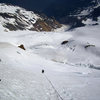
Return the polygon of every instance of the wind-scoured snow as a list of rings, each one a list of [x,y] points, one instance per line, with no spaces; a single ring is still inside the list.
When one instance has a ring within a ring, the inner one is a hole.
[[[3,31],[3,27],[1,25],[0,28],[0,80],[1,78],[0,85],[0,100],[61,100],[61,98],[64,100],[99,100],[100,98],[100,25],[96,25],[94,26],[89,24],[89,21],[88,24],[84,27],[78,28],[70,31],[64,32],[60,30],[60,32],[45,32],[19,31],[7,32]],[[23,44],[26,50],[24,50],[18,47],[18,46],[22,44]],[[42,73],[42,69],[44,69],[44,74]]]
[[[16,14],[16,11],[20,10],[21,15],[22,14],[29,19],[33,19],[31,18],[35,19],[38,19],[40,17],[38,15],[34,14],[35,13],[31,11],[27,11],[23,8],[16,6],[3,4],[1,2],[0,7],[0,13],[5,13]]]
[[[33,13],[35,12],[24,10],[26,9],[17,6],[9,5],[8,5],[1,3],[0,6],[0,15],[1,13],[0,18],[0,26],[1,24],[3,28],[4,27],[4,30],[8,31],[10,30],[6,27],[5,27],[7,24],[14,25],[16,27],[17,24],[18,26],[18,23],[22,25],[25,25],[22,27],[21,25],[22,29],[24,27],[24,29],[30,29],[34,27],[33,24],[35,24],[38,19],[41,19],[38,14]],[[17,19],[17,23],[16,21]]]

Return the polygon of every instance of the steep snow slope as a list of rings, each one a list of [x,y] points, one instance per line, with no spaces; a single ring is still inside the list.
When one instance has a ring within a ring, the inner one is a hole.
[[[1,78],[0,85],[0,99],[3,100],[61,100],[61,98],[64,100],[99,100],[100,98],[100,44],[100,25],[92,26],[88,23],[87,26],[75,29],[75,30],[64,32],[40,32],[26,31],[22,31],[8,32],[0,31],[0,80]],[[17,47],[22,44],[25,46],[26,50],[23,50]],[[42,69],[44,69],[45,73],[43,74],[41,73]],[[51,83],[53,84],[54,88],[52,87]],[[3,30],[2,28],[1,26],[1,30]],[[55,87],[56,91],[54,89]]]
[[[0,45],[0,80],[1,78],[0,85],[0,99],[3,100],[48,100],[61,100],[61,99],[57,93],[55,91],[52,86],[47,79],[48,78],[52,83],[55,88],[63,99],[64,100],[89,100],[98,100],[100,97],[99,92],[100,94],[100,88],[99,90],[100,84],[100,72],[97,70],[86,68],[84,68],[80,67],[80,68],[72,66],[52,62],[44,59],[38,56],[27,51],[22,50],[19,48],[11,44],[3,42],[1,42]],[[42,69],[46,70],[44,74],[40,73]]]

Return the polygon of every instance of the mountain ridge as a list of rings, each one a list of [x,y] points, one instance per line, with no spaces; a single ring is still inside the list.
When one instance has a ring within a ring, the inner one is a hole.
[[[56,2],[51,4],[49,7],[44,10],[44,13],[46,13],[48,17],[49,16],[54,16],[56,19],[57,20],[61,23],[63,24],[70,25],[72,29],[73,28],[84,26],[85,25],[81,22],[84,20],[87,20],[88,18],[92,19],[96,21],[97,19],[100,15],[100,1],[98,0],[87,0],[89,1],[85,0],[74,0],[76,1],[70,0],[65,0],[57,2],[57,0],[56,1]]]
[[[0,22],[3,27],[11,31],[21,30],[25,30],[38,31],[51,31],[57,28],[60,28],[62,25],[54,19],[49,18],[45,15],[40,14],[40,15],[35,13],[31,11],[28,11],[25,9],[17,6],[9,5],[3,3],[1,4],[0,5]]]

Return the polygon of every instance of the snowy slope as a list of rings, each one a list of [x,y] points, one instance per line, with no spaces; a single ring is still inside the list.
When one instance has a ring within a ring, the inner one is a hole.
[[[51,33],[45,32],[34,32],[26,31],[20,32],[22,31],[14,32],[9,32],[1,33],[0,40],[2,42],[8,42],[18,46],[18,45],[23,44],[27,50],[31,52],[39,55],[40,56],[50,60],[58,62],[71,64],[74,65],[83,65],[87,67],[100,67],[100,61],[99,63],[100,57],[100,47],[99,43],[100,33],[99,35],[100,30],[100,28],[99,30],[100,25],[95,26],[87,25],[86,27],[78,28],[73,31],[63,32],[49,32]],[[61,44],[65,41],[67,41],[67,43],[63,44]]]
[[[64,32],[40,32],[26,31],[4,32],[1,26],[0,39],[0,80],[1,78],[0,85],[0,99],[3,100],[61,100],[61,98],[64,100],[99,100],[100,98],[100,44],[100,25],[92,26],[87,21],[87,26],[75,29],[75,30]],[[23,50],[17,47],[22,44],[25,46],[26,50]],[[41,72],[43,68],[45,71],[44,75]],[[52,87],[51,83],[53,84],[54,88]],[[55,87],[56,91],[54,89]],[[58,91],[59,95],[57,93]]]
[[[1,3],[0,4],[0,24],[4,29],[5,31],[9,31],[24,30],[39,31],[50,31],[61,27],[61,26],[56,20],[52,19],[49,18],[40,14],[35,13],[31,11],[28,11],[23,8],[17,6],[9,5]]]
[[[0,16],[0,22],[2,26],[3,24],[3,27],[6,23],[15,24],[16,23],[17,24],[15,20],[16,20],[15,16],[18,16],[19,21],[20,21],[24,24],[26,25],[26,30],[29,26],[29,28],[33,27],[31,23],[34,23],[32,24],[36,23],[36,21],[40,18],[39,15],[37,15],[30,11],[26,11],[25,9],[15,6],[8,5],[4,4],[0,4],[0,14],[3,14],[1,15],[5,14],[4,18],[3,16]],[[7,15],[6,15],[7,13],[9,17],[7,18],[6,19]],[[33,20],[30,22],[28,22],[28,20]],[[22,17],[22,19],[19,17],[23,16],[25,17]]]
[[[90,18],[87,19],[82,21],[86,26],[79,28],[77,28],[73,30],[67,31],[66,26],[64,26],[61,28],[54,31],[56,32],[43,32],[29,31],[28,28],[32,26],[26,26],[26,30],[22,31],[10,31],[2,25],[9,22],[13,24],[15,20],[11,16],[15,14],[16,16],[16,10],[20,9],[22,21],[21,22],[26,20],[23,24],[27,24],[27,18],[28,20],[33,19],[31,23],[35,23],[40,17],[32,12],[28,12],[24,9],[18,7],[5,5],[1,4],[0,7],[0,13],[1,15],[5,13],[7,14],[7,16],[10,14],[11,19],[2,17],[0,17],[0,80],[1,78],[0,85],[0,100],[99,100],[100,98],[100,42],[100,17],[97,18],[97,21],[94,21]],[[18,46],[22,44],[23,44],[26,50],[24,50],[18,47]],[[44,69],[44,74],[42,74],[42,69]],[[28,25],[31,25],[30,22],[29,20]]]
[[[84,68],[80,67],[80,68],[53,62],[46,60],[36,55],[30,53],[26,51],[22,50],[15,46],[8,43],[1,42],[0,45],[0,60],[1,58],[0,65],[0,76],[1,80],[0,85],[0,96],[1,100],[61,100],[60,98],[46,78],[46,77],[50,80],[59,93],[63,99],[64,100],[81,100],[98,100],[100,97],[99,98],[100,89],[97,87],[100,87],[100,72],[97,70],[90,69],[88,68]],[[41,72],[42,69],[45,69],[45,73],[44,76]],[[91,96],[92,94],[92,98]]]

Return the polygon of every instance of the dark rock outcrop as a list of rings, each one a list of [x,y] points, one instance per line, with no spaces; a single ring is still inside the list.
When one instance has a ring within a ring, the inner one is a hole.
[[[61,45],[64,45],[68,43],[68,41],[66,40],[62,42]]]
[[[17,46],[20,48],[24,50],[26,50],[23,44],[19,45],[21,46]]]

